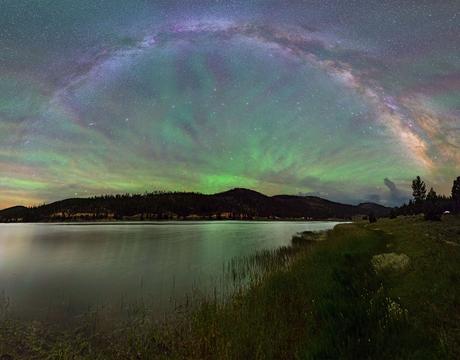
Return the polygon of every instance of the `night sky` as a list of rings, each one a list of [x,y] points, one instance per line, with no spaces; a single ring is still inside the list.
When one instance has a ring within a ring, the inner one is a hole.
[[[409,195],[410,180],[419,174],[440,193],[448,193],[454,177],[460,175],[460,2],[415,0],[315,1],[265,1],[7,0],[0,1],[0,208],[18,204],[31,205],[63,198],[108,193],[180,190],[210,193],[245,186],[265,193],[312,194],[344,202],[376,201],[385,204],[399,204]]]

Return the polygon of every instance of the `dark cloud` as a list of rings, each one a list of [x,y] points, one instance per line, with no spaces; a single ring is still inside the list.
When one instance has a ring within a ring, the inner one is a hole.
[[[385,186],[389,189],[390,193],[389,202],[390,203],[394,205],[399,205],[407,200],[407,196],[403,193],[398,188],[395,183],[388,178],[385,178],[384,181]]]
[[[384,179],[384,184],[388,187],[391,193],[397,194],[398,193],[399,195],[399,191],[396,186],[394,182],[387,178]]]

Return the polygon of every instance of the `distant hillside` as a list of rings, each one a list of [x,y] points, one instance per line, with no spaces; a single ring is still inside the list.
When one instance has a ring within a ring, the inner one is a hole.
[[[24,216],[30,209],[27,208],[23,206],[15,206],[0,211],[0,220],[7,219],[11,219],[20,218]]]
[[[0,211],[0,222],[71,221],[112,220],[198,219],[328,219],[332,218],[347,219],[357,215],[366,215],[373,213],[377,216],[388,215],[391,209],[374,203],[366,203],[355,206],[333,202],[318,197],[285,195],[267,196],[252,190],[237,188],[225,192],[209,195],[194,193],[160,193],[114,195],[91,198],[72,198],[32,208],[18,206]]]

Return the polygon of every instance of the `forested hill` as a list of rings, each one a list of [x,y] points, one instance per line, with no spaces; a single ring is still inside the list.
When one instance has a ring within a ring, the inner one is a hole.
[[[374,214],[378,216],[388,215],[391,209],[374,203],[366,203],[358,205],[350,205],[333,202],[318,197],[282,195],[268,196],[251,190],[238,188],[224,192],[210,195],[183,192],[135,194],[101,196],[92,198],[72,198],[36,207],[29,208],[18,206],[0,211],[0,222],[70,221],[75,220],[87,221],[108,219],[122,220],[191,219],[258,219],[262,218],[271,219],[326,219],[330,218],[349,219],[353,216]]]

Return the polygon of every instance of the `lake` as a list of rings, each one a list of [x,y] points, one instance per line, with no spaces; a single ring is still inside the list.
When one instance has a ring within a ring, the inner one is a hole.
[[[272,249],[289,244],[293,234],[307,230],[315,231],[329,229],[338,224],[334,222],[279,222],[201,221],[193,222],[40,224],[0,224],[0,290],[3,294],[0,300],[3,304],[9,303],[8,311],[16,317],[27,318],[42,318],[54,313],[77,315],[92,307],[116,307],[142,300],[149,303],[158,314],[168,312],[176,303],[184,300],[185,295],[198,292],[204,294],[222,286],[224,265],[234,257],[250,255],[259,250]]]

